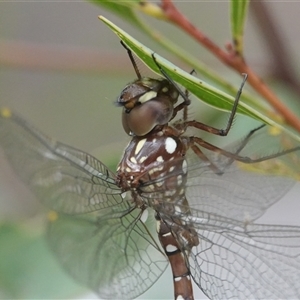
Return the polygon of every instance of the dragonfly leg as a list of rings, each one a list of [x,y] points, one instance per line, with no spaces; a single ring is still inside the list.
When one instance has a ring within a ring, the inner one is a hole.
[[[225,129],[219,129],[205,124],[194,120],[185,122],[183,126],[186,128],[189,127],[194,127],[201,130],[206,131],[213,134],[221,136],[227,136],[232,126],[233,121],[238,107],[239,102],[243,87],[247,79],[247,74],[243,74],[244,76],[243,80],[239,89],[235,97],[235,98],[232,109],[230,113],[228,121]]]
[[[138,68],[136,62],[134,58],[131,50],[127,47],[125,43],[121,40],[120,42],[122,46],[126,49],[129,57],[134,69],[136,74],[138,78],[139,79],[143,78],[142,77]]]
[[[189,146],[193,151],[203,162],[207,162],[209,167],[213,172],[217,174],[221,174],[223,173],[216,165],[212,163],[209,159],[193,141],[193,138],[192,140],[189,145]]]
[[[174,110],[173,114],[172,119],[176,116],[179,111],[183,110],[183,123],[185,123],[187,121],[188,117],[188,107],[190,103],[191,102],[185,101],[175,107]],[[183,99],[189,99],[189,92],[186,88],[185,90],[185,98]],[[195,73],[195,72],[194,68],[190,73],[191,74]],[[172,79],[170,78],[167,79],[172,83],[173,83]]]
[[[161,73],[176,89],[182,98],[183,100],[183,102],[176,106],[174,109],[173,115],[171,119],[173,119],[177,114],[180,110],[184,109],[184,121],[188,120],[187,119],[187,108],[190,104],[191,102],[188,96],[188,92],[186,89],[184,93],[170,76],[167,73],[160,65],[157,61],[154,53],[152,53],[152,56],[153,60]],[[195,72],[194,71],[193,69],[191,73]]]
[[[266,126],[266,124],[262,124],[262,125],[252,130],[246,135],[241,143],[235,153],[235,155],[237,155],[242,151],[249,141],[249,140],[253,135],[254,134],[261,129]],[[224,169],[228,168],[235,160],[232,158],[226,165]]]
[[[214,145],[209,143],[198,137],[191,137],[190,139],[195,143],[202,147],[220,154],[233,160],[234,160],[249,164],[256,163],[279,157],[293,152],[300,150],[300,147],[297,147],[285,150],[281,152],[257,158],[252,158],[245,156],[243,156],[239,155],[239,152],[235,153],[230,152],[220,148]],[[241,148],[240,151],[242,150]]]

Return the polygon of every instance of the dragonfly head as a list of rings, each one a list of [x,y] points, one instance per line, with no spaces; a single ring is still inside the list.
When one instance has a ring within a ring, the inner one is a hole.
[[[117,100],[117,105],[123,107],[122,119],[123,127],[126,133],[130,135],[143,136],[149,133],[158,125],[164,125],[169,122],[173,115],[174,104],[177,102],[179,94],[176,88],[166,79],[154,79],[146,77],[143,77],[126,86],[121,93]]]

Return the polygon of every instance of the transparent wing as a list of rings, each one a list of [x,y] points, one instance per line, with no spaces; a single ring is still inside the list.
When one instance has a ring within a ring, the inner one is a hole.
[[[286,194],[294,185],[295,181],[281,176],[271,175],[266,175],[241,169],[236,162],[229,167],[227,167],[222,175],[218,175],[211,170],[208,166],[197,169],[194,164],[188,175],[188,181],[186,191],[186,196],[191,207],[196,209],[241,221],[252,221],[264,214],[267,209]]]
[[[89,287],[104,299],[131,299],[136,297],[145,292],[160,276],[164,271],[168,264],[166,258],[158,249],[157,245],[150,236],[148,230],[155,231],[155,222],[153,216],[149,217],[145,224],[139,220],[138,210],[124,216],[116,215],[112,218],[111,214],[98,218],[96,214],[81,215],[77,216],[59,215],[57,220],[49,223],[48,234],[48,239],[50,246],[57,256],[60,262],[69,273],[80,282]]]
[[[296,149],[292,153],[259,163],[249,164],[234,162],[227,166],[231,160],[220,154],[210,151],[205,153],[209,160],[223,172],[223,175],[218,175],[212,170],[208,164],[200,161],[198,157],[191,153],[187,159],[189,167],[186,195],[189,202],[190,206],[199,210],[242,221],[246,220],[251,221],[261,216],[266,210],[269,207],[285,195],[294,185],[295,181],[288,177],[292,172],[291,166],[296,167],[298,164],[298,173],[300,168],[299,153],[299,144],[289,139],[284,135],[277,134],[276,136],[269,134],[270,127],[266,126],[257,131],[246,140],[246,144],[243,145],[245,138],[225,149],[232,153],[238,152],[239,156],[248,157],[254,159],[265,157],[269,155],[278,154],[288,149]]]
[[[0,116],[0,145],[14,170],[36,195],[38,199],[50,208],[63,213],[74,214],[91,212],[97,210],[103,210],[113,207],[116,211],[118,206],[124,201],[121,195],[121,190],[114,184],[114,174],[107,169],[104,164],[93,157],[85,153],[55,141],[38,132],[35,128],[19,117],[15,115],[6,117]],[[130,210],[133,206],[128,204],[127,210]],[[121,204],[120,209],[124,209]]]
[[[239,164],[235,162],[225,169],[222,175],[218,175],[212,170],[207,163],[201,162],[198,157],[194,159],[188,156],[187,160],[189,165],[185,194],[189,204],[189,207],[203,212],[210,213],[240,221],[246,222],[250,222],[256,219],[265,213],[267,209],[286,194],[294,186],[295,180],[278,175],[268,175],[242,169]],[[145,183],[140,187],[141,193],[147,203],[156,203],[157,199],[160,203],[164,203],[166,197],[164,189],[157,190],[156,186],[161,186],[166,178],[166,177]],[[176,177],[183,175],[180,170],[177,175],[174,173],[169,176],[175,177],[174,184],[176,184]],[[217,160],[210,160],[216,164]],[[176,185],[172,188],[176,189]]]
[[[16,115],[2,116],[0,120],[0,145],[15,171],[43,203],[61,214],[53,212],[48,228],[48,241],[56,256],[67,271],[80,282],[91,288],[102,297],[114,299],[134,298],[146,291],[162,274],[168,263],[152,236],[155,231],[155,222],[152,214],[144,224],[140,219],[140,210],[136,209],[130,195],[126,195],[115,185],[114,176],[100,161],[85,153],[50,139],[39,132],[33,127]]]
[[[248,225],[216,216],[211,215],[207,218],[198,212],[192,211],[195,216],[197,212],[197,217],[193,219],[193,228],[197,231],[200,243],[197,247],[193,247],[191,253],[187,258],[194,281],[207,296],[212,299],[228,299],[232,298],[239,299],[298,299],[300,294],[300,227],[252,224]]]

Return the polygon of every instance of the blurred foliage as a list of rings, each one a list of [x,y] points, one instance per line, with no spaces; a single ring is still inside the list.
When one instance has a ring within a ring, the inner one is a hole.
[[[237,52],[238,50],[239,55],[243,55],[243,46],[244,30],[245,22],[248,10],[249,2],[248,0],[242,0],[240,1],[231,1],[231,25],[233,41],[235,44]]]
[[[3,222],[0,226],[0,299],[38,299],[71,298],[86,290],[79,286],[67,275],[61,270],[61,266],[50,252],[42,230],[36,230],[36,227],[42,227],[42,224],[36,224],[33,226],[24,226],[24,224],[20,224],[8,222]]]

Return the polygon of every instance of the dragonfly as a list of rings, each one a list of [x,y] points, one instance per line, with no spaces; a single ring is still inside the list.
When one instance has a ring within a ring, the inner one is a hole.
[[[220,136],[226,136],[231,129],[246,76],[237,94],[226,128],[219,129],[188,118],[188,108],[191,102],[187,91],[182,91],[157,62],[154,52],[151,56],[162,74],[161,78],[155,79],[141,76],[131,50],[125,46],[138,78],[124,87],[116,102],[122,109],[122,122],[124,130],[131,138],[114,173],[95,157],[46,136],[11,110],[4,108],[0,110],[0,146],[14,170],[45,206],[49,208],[47,231],[48,244],[63,267],[77,281],[91,289],[104,299],[133,299],[147,291],[160,277],[169,265],[173,271],[174,299],[194,299],[192,280],[209,299],[237,299],[300,298],[300,226],[259,224],[256,220],[293,187],[295,180],[282,175],[251,171],[248,166],[297,155],[300,146],[281,143],[282,149],[269,155],[262,155],[274,137],[268,133],[268,127],[262,125],[249,132],[244,138],[228,148],[220,148],[195,135],[188,135],[189,129],[201,130]]]

